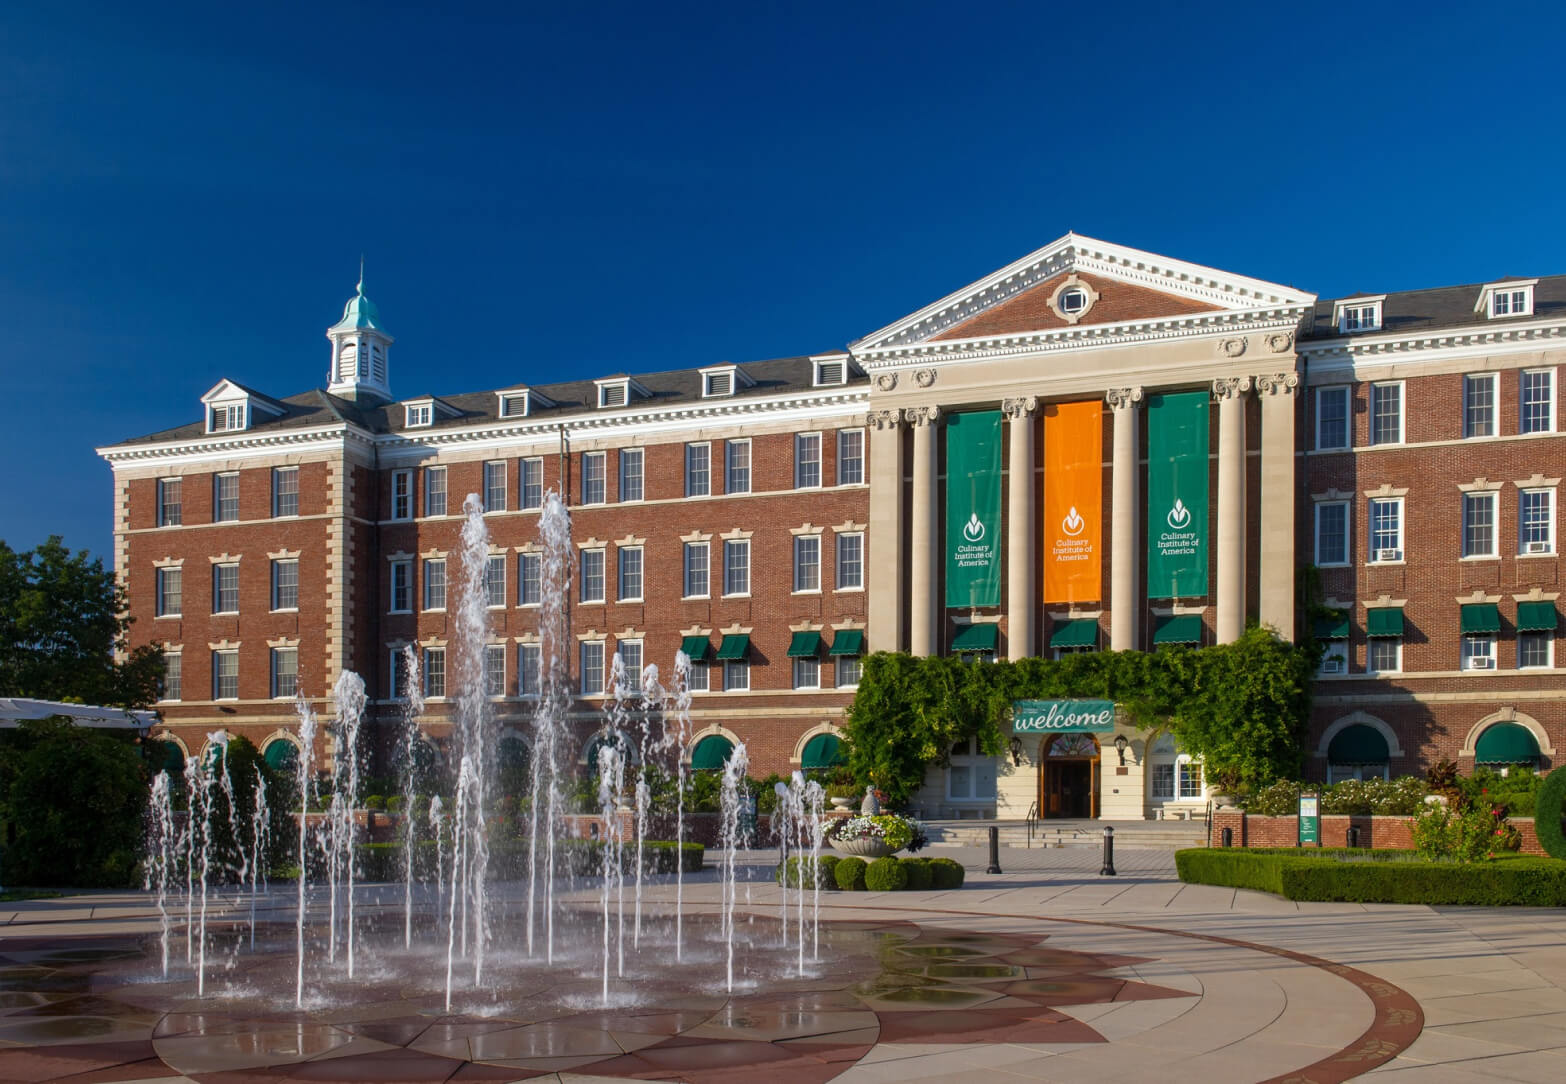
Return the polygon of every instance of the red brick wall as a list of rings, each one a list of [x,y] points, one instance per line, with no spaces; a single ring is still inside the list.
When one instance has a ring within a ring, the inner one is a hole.
[[[1351,825],[1359,829],[1358,846],[1379,849],[1412,850],[1412,817],[1368,816],[1326,815],[1321,818],[1321,844],[1326,847],[1348,847],[1347,833]],[[1219,811],[1214,813],[1212,825],[1212,846],[1222,846],[1222,829],[1232,829],[1232,846],[1251,848],[1295,847],[1298,840],[1298,818],[1291,816],[1258,816],[1236,811]],[[1522,840],[1521,854],[1543,855],[1532,818],[1515,818],[1510,821],[1518,830]]]

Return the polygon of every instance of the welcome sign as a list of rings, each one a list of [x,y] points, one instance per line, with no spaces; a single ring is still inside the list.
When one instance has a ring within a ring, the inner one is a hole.
[[[1105,732],[1114,730],[1115,710],[1112,700],[1020,700],[1013,703],[1013,731],[1017,733],[1062,732]]]
[[[1000,601],[1001,415],[999,411],[953,414],[946,427],[947,475],[946,500],[946,577],[945,603],[949,607],[997,606]]]
[[[1148,545],[1147,593],[1150,599],[1205,596],[1208,589],[1209,395],[1207,391],[1151,396],[1148,409],[1149,442],[1147,531]]]
[[[1044,601],[1070,603],[1098,600],[1102,595],[1101,547],[1102,527],[1103,426],[1101,402],[1097,400],[1046,406],[1044,414]]]

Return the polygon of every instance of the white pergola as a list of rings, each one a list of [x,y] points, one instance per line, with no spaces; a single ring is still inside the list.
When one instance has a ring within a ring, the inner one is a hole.
[[[149,710],[137,710],[19,698],[0,698],[0,729],[15,729],[23,720],[42,719],[57,716],[69,718],[75,725],[94,729],[133,730],[144,736],[158,721],[156,713]]]

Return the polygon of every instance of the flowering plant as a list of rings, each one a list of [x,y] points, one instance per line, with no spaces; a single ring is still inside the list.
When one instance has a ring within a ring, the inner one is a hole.
[[[922,824],[916,820],[895,814],[888,813],[868,816],[856,816],[843,819],[828,828],[825,834],[827,838],[842,841],[864,839],[878,840],[897,850],[915,851],[926,845],[927,837]]]

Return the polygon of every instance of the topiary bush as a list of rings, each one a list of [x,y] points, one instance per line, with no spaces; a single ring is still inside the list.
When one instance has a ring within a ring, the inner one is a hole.
[[[1556,859],[1566,859],[1566,833],[1563,829],[1563,816],[1566,812],[1562,805],[1566,802],[1566,770],[1558,768],[1547,774],[1535,795],[1535,829],[1539,842],[1547,854]]]
[[[882,892],[903,890],[907,886],[908,874],[902,862],[891,855],[873,860],[867,867],[865,875],[865,887],[870,891]]]
[[[913,891],[929,889],[932,884],[933,876],[927,859],[912,858],[903,860],[901,864],[906,872],[906,888]]]
[[[951,858],[941,857],[927,860],[931,875],[931,887],[940,890],[948,890],[961,888],[965,879],[965,868]]]
[[[867,863],[860,857],[848,857],[840,860],[835,866],[833,874],[839,888],[846,891],[862,891],[866,889]]]
[[[823,855],[818,857],[815,868],[816,874],[812,875],[811,864],[808,856],[791,856],[786,864],[780,863],[774,873],[774,880],[785,887],[813,889],[819,885],[826,888],[836,888],[835,867],[841,859],[835,855]]]

